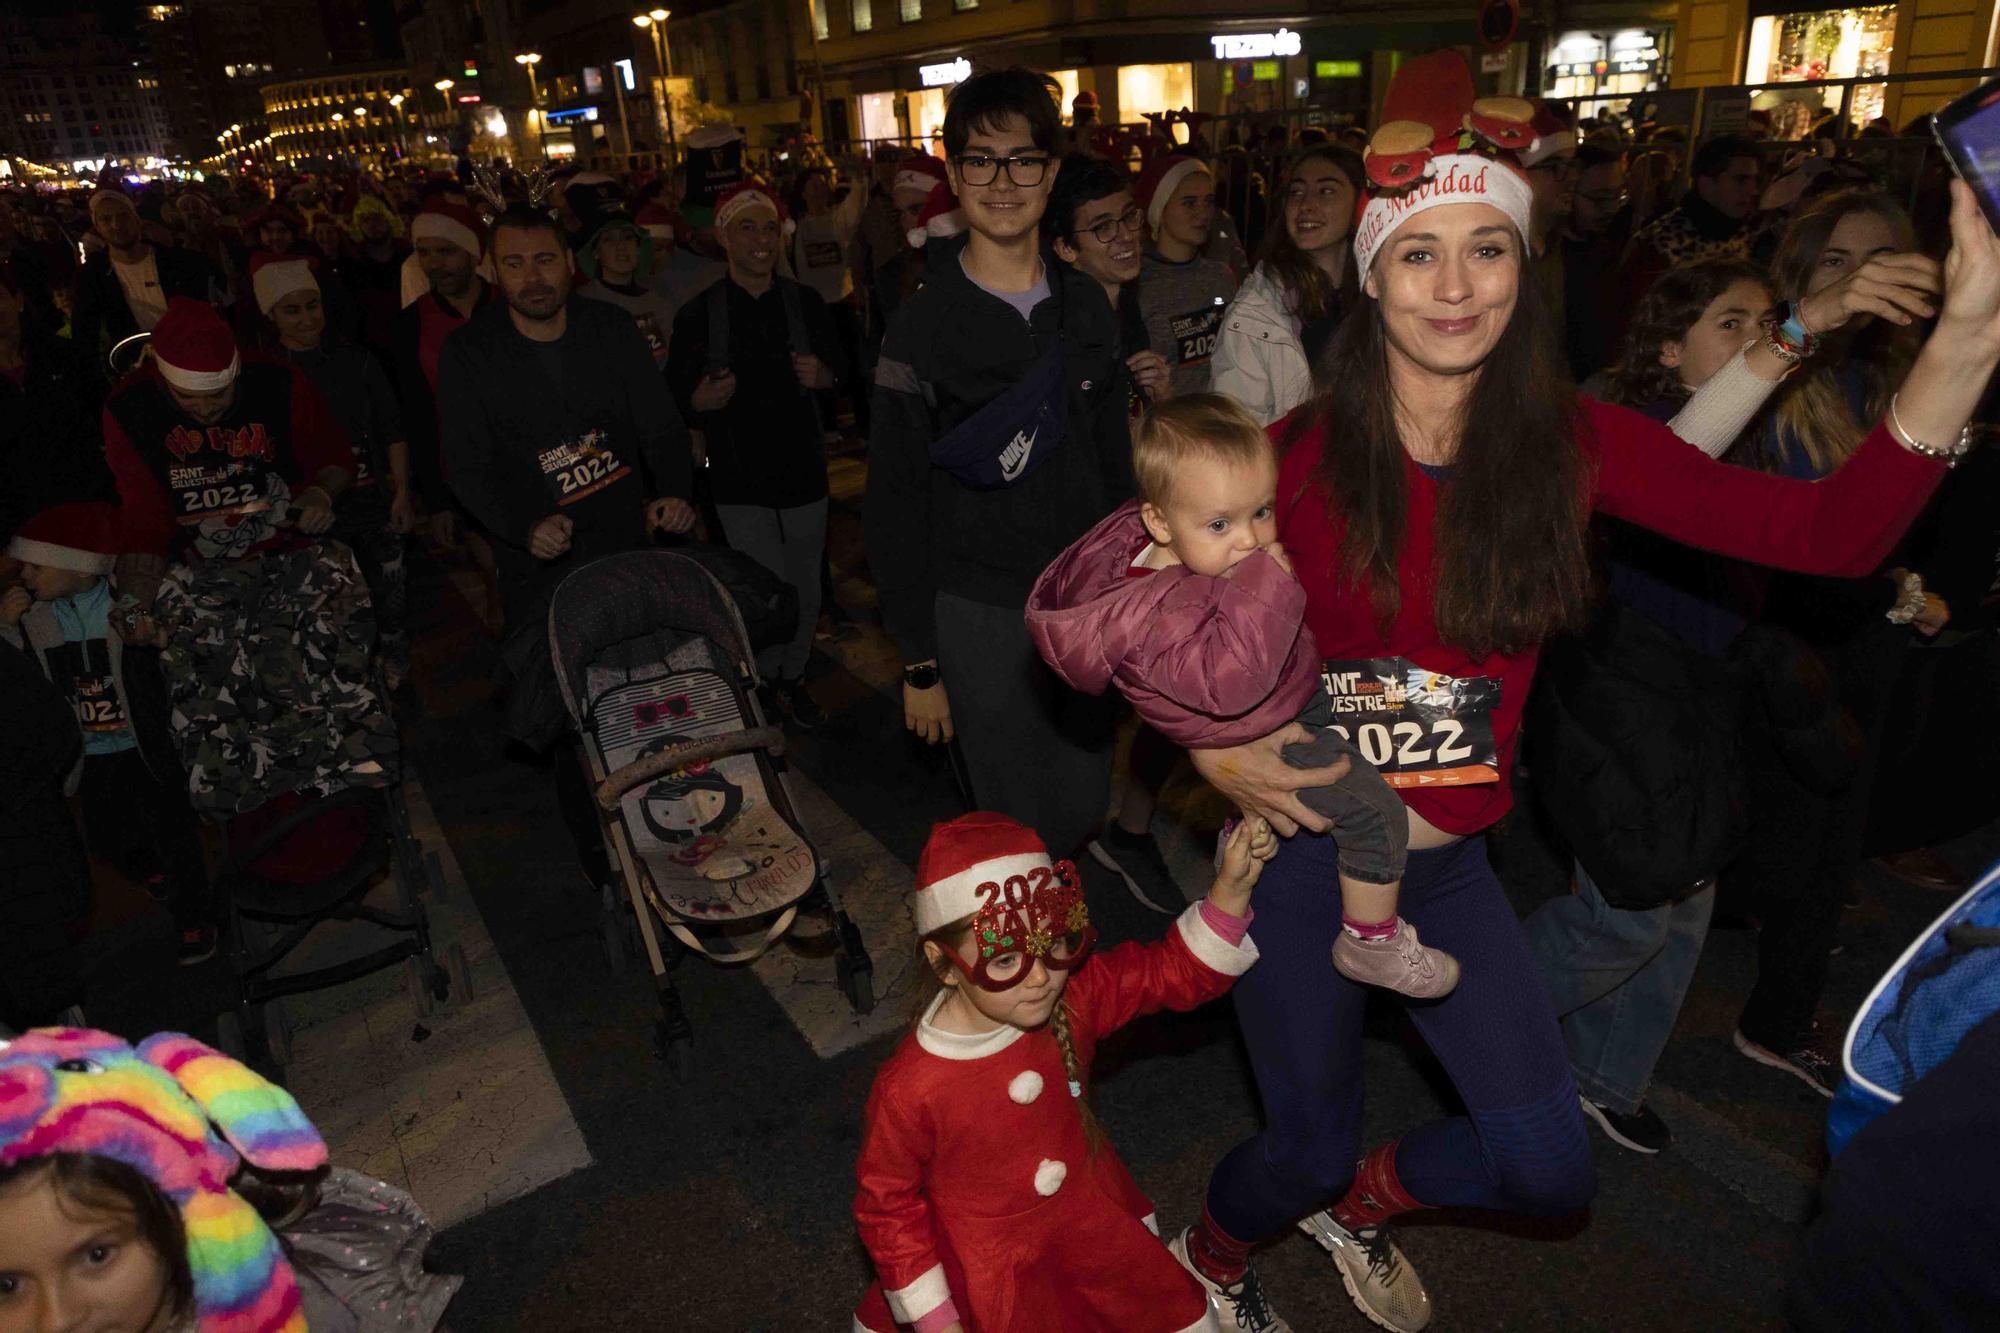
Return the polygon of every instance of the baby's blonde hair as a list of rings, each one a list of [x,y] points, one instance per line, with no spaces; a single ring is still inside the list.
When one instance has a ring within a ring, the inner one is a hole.
[[[1271,459],[1274,449],[1264,429],[1244,407],[1228,396],[1210,392],[1175,397],[1150,409],[1139,422],[1133,436],[1133,464],[1139,499],[1156,507],[1165,504],[1172,491],[1175,476],[1191,459],[1210,458],[1241,465],[1251,465]]]

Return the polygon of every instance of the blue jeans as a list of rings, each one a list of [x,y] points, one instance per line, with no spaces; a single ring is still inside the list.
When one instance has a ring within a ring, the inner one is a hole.
[[[1531,950],[1538,962],[1560,1020],[1577,1084],[1586,1098],[1626,1115],[1638,1110],[1657,1061],[1673,1029],[1702,948],[1714,900],[1713,885],[1679,903],[1646,910],[1624,910],[1609,905],[1580,863],[1576,869],[1574,892],[1541,905],[1525,922]]]

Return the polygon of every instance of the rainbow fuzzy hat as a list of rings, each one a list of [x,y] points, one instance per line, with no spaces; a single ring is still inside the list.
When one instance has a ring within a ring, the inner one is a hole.
[[[229,1188],[242,1161],[273,1171],[311,1171],[326,1163],[326,1147],[291,1096],[238,1062],[184,1035],[162,1032],[134,1047],[107,1032],[79,1029],[38,1029],[0,1048],[0,1167],[54,1154],[98,1155],[120,1162],[144,1174],[179,1211],[184,1225],[196,1320],[200,1333],[307,1333],[295,1277],[277,1239],[254,1208]]]

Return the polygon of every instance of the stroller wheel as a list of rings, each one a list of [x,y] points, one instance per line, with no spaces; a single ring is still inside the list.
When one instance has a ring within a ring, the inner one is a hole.
[[[433,981],[433,973],[443,976],[442,971],[427,954],[417,954],[405,960],[407,987],[418,1019],[430,1018],[437,1009],[439,999]]]
[[[444,968],[448,978],[452,1002],[455,1007],[462,1007],[470,1003],[475,997],[468,961],[462,944],[454,943],[445,951]]]
[[[217,1048],[225,1055],[240,1062],[247,1063],[248,1054],[242,1026],[239,1016],[233,1008],[220,1013],[216,1019]]]
[[[844,952],[836,956],[836,973],[839,984],[855,1013],[865,1015],[873,1010],[876,1000],[873,987],[872,964],[865,955],[856,962]]]
[[[271,1059],[280,1066],[287,1066],[292,1062],[294,1029],[282,1004],[274,1000],[262,1006],[266,1043]]]

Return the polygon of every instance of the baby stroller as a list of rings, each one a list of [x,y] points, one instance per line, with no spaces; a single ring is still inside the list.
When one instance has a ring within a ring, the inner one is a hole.
[[[747,963],[762,954],[790,928],[802,908],[830,917],[838,982],[857,1013],[873,1008],[872,964],[857,930],[842,909],[786,786],[783,731],[767,723],[754,689],[758,683],[751,643],[735,602],[701,563],[669,550],[648,550],[598,559],[565,577],[552,596],[548,620],[553,671],[596,791],[608,853],[621,874],[663,1011],[656,1032],[661,1056],[684,1070],[693,1034],[669,972],[689,950],[720,964]],[[606,945],[617,966],[626,916],[607,889]]]

